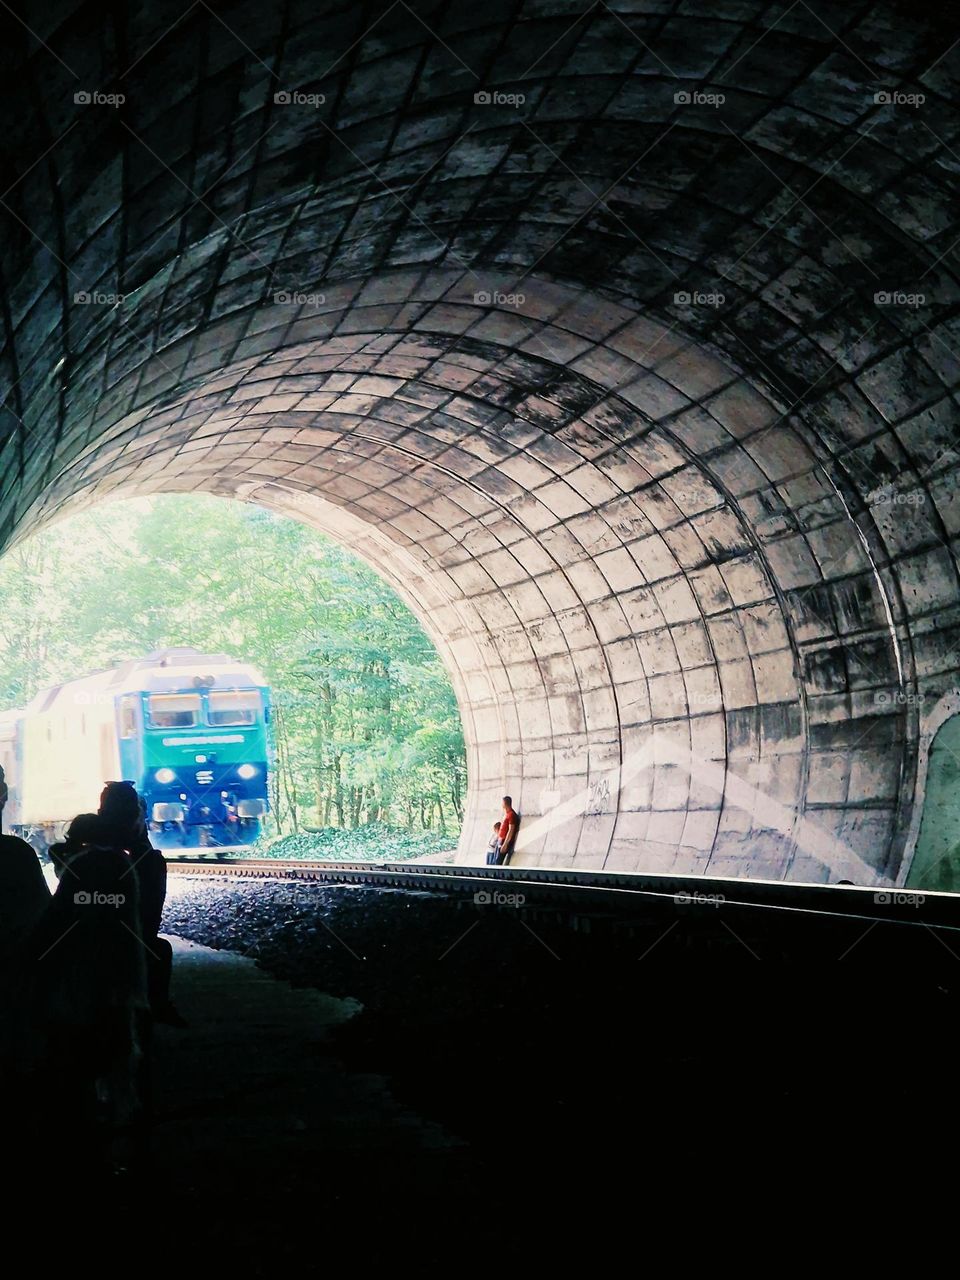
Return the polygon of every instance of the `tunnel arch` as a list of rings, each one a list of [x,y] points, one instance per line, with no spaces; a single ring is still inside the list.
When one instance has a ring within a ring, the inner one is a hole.
[[[655,864],[689,869],[786,871],[790,858],[821,866],[828,824],[804,821],[803,723],[810,683],[799,679],[797,622],[804,619],[805,594],[794,591],[796,619],[776,628],[790,591],[735,494],[724,483],[725,452],[776,427],[777,459],[789,459],[800,476],[820,465],[800,435],[783,426],[776,401],[712,353],[672,335],[649,362],[665,373],[678,348],[686,357],[669,383],[641,360],[667,329],[652,318],[623,316],[611,339],[608,309],[586,310],[584,293],[528,278],[523,306],[503,314],[464,292],[463,274],[431,272],[428,283],[407,273],[377,282],[378,292],[423,289],[439,301],[416,323],[390,334],[377,307],[349,306],[348,338],[305,336],[340,299],[308,304],[303,329],[278,309],[286,347],[258,313],[253,321],[270,354],[232,366],[222,359],[204,384],[188,362],[180,375],[191,391],[142,410],[134,388],[118,396],[132,408],[65,471],[34,517],[61,510],[64,495],[90,499],[127,490],[202,487],[291,511],[356,548],[416,606],[454,674],[466,730],[472,786],[462,852],[467,857],[504,790],[517,793],[530,820],[578,801],[576,814],[525,826],[524,857],[628,869]],[[789,723],[738,769],[727,757],[747,713]],[[525,344],[544,354],[523,354],[522,373],[535,392],[501,410],[495,372]],[[713,460],[695,457],[682,435],[683,414],[697,414],[730,442]],[[838,558],[862,558],[862,535],[844,511],[831,537]],[[626,755],[642,751],[659,725],[673,750],[622,778]],[[836,829],[829,869],[865,874],[861,853]],[[646,412],[645,380],[669,387],[674,400],[664,426]],[[558,363],[576,339],[584,372]],[[727,778],[706,782],[703,767],[721,760]],[[759,829],[758,792],[776,807]],[[562,325],[564,306],[576,308],[576,332]],[[469,392],[480,377],[486,379],[485,399]],[[541,319],[548,298],[558,323]],[[507,331],[490,341],[501,314]],[[687,716],[686,742],[675,737]]]
[[[351,44],[349,11],[327,4],[319,17],[339,59],[321,76],[307,54],[318,28],[306,19],[247,31],[240,6],[164,28],[165,11],[115,31],[115,46],[91,49],[84,73],[129,87],[129,104],[109,114],[73,111],[50,51],[26,48],[10,83],[44,104],[10,148],[9,242],[4,261],[8,433],[0,500],[7,539],[78,503],[132,491],[202,488],[292,511],[354,547],[416,606],[455,679],[468,746],[471,787],[461,855],[467,857],[504,789],[518,796],[525,813],[523,859],[550,864],[878,881],[901,875],[916,807],[919,696],[938,696],[956,682],[957,652],[955,268],[946,144],[918,143],[919,127],[876,100],[876,83],[924,90],[949,120],[952,65],[942,27],[918,19],[893,53],[882,39],[890,8],[843,7],[842,26],[749,4],[737,16],[593,9],[574,25],[561,6],[497,23],[460,5],[379,8]],[[878,302],[878,289],[921,289],[936,292],[930,310]],[[530,113],[472,100],[479,84],[526,95]],[[676,99],[677,85],[722,91],[726,113]],[[310,111],[274,99],[286,83],[324,96]],[[45,39],[83,41],[83,4]],[[210,103],[230,120],[219,132],[206,127]],[[37,89],[41,65],[57,88]]]

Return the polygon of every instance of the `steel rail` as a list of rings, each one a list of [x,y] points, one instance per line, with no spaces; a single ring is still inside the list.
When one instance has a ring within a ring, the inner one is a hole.
[[[591,905],[623,908],[632,902],[639,906],[645,901],[671,901],[680,910],[739,908],[797,915],[960,931],[960,895],[935,892],[679,875],[652,875],[540,868],[471,866],[460,864],[342,862],[216,857],[167,860],[171,875],[291,880],[419,891],[467,893],[523,893],[526,907],[565,899],[570,906],[577,897]]]

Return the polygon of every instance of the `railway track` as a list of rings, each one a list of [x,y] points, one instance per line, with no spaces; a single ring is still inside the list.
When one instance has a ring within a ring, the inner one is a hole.
[[[519,867],[493,867],[458,864],[339,862],[243,858],[224,848],[211,857],[168,858],[168,870],[173,875],[281,880],[441,893],[458,897],[473,896],[478,903],[530,908],[560,906],[574,909],[578,914],[594,908],[605,913],[642,909],[644,902],[671,900],[678,912],[702,913],[733,908],[769,913],[829,917],[960,932],[960,895],[907,890],[677,875],[652,875]]]

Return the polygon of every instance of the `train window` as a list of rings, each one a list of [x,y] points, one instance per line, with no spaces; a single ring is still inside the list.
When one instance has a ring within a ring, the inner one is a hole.
[[[251,725],[257,722],[261,707],[260,693],[254,689],[240,691],[212,691],[209,695],[209,721],[211,725],[224,726]]]
[[[161,728],[189,728],[198,724],[201,702],[199,694],[176,694],[152,695],[147,699],[150,727]]]
[[[121,700],[120,709],[120,736],[124,739],[129,739],[135,737],[137,730],[136,699],[132,697],[126,697]]]

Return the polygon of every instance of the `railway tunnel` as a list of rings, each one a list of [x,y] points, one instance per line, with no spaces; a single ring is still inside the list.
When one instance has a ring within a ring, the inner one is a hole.
[[[450,668],[468,749],[469,791],[460,858],[484,847],[489,816],[509,790],[523,813],[518,865],[886,884],[906,882],[920,831],[930,743],[955,703],[958,660],[957,202],[958,52],[948,17],[933,7],[892,4],[501,3],[399,3],[362,6],[153,5],[145,10],[67,2],[40,14],[9,10],[1,107],[3,127],[0,532],[5,546],[78,506],[133,493],[206,490],[292,513],[361,553],[414,607]]]
[[[142,1012],[142,1061],[101,1090],[59,1054],[28,1079],[9,1072],[7,1004],[0,1019],[0,1085],[13,1193],[53,1210],[64,1241],[111,1264],[189,1266],[204,1241],[218,1270],[276,1275],[278,1261],[451,1260],[507,1245],[514,1264],[622,1242],[644,1257],[680,1206],[701,1240],[716,1205],[738,1258],[769,1222],[783,1251],[785,1205],[813,1239],[818,1221],[937,1221],[937,1170],[957,1136],[947,1068],[956,1059],[957,897],[929,890],[960,883],[957,331],[960,40],[948,9],[900,0],[396,0],[251,3],[234,0],[1,5],[0,551],[79,508],[137,494],[202,491],[266,506],[315,526],[364,557],[415,610],[447,665],[461,708],[470,780],[458,865],[172,862],[163,925],[173,941],[177,1022]],[[512,867],[473,867],[504,791],[524,814]]]

